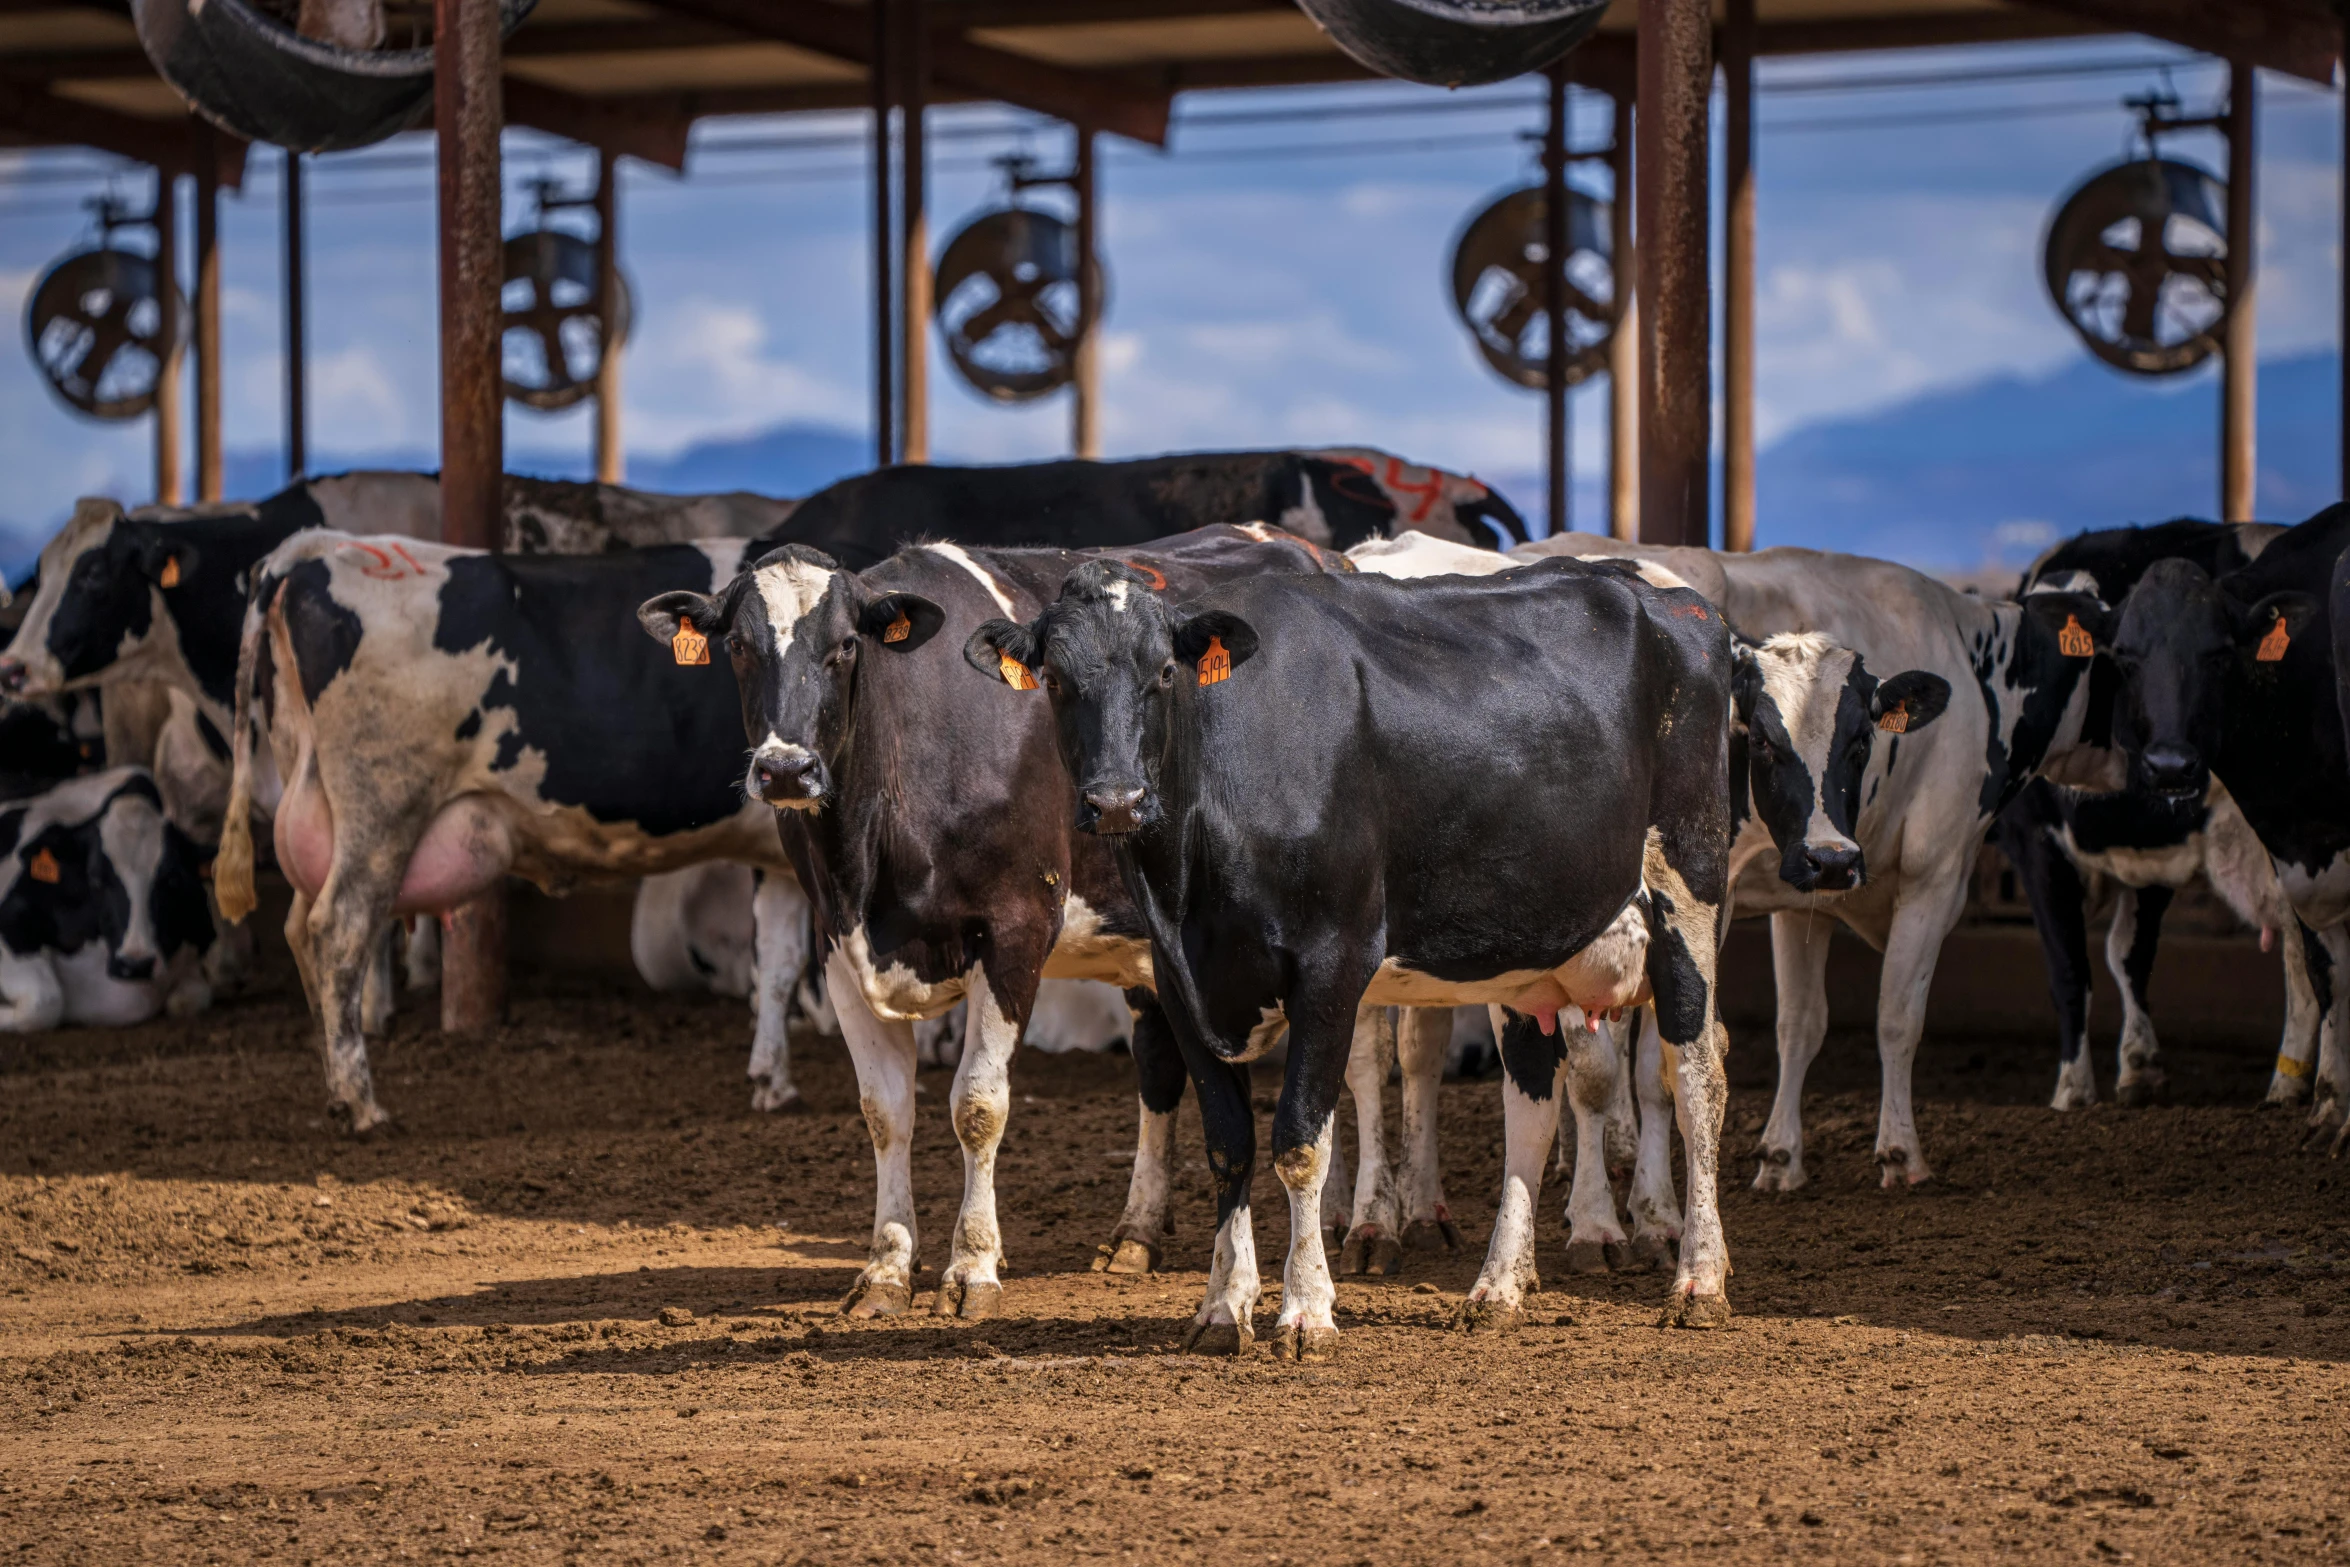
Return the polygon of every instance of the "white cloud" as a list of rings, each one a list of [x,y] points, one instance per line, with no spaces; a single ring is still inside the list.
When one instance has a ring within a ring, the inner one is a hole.
[[[755,305],[696,295],[663,308],[632,345],[627,370],[628,417],[631,449],[653,452],[672,450],[693,440],[746,433],[794,419],[851,424],[862,415],[863,389],[774,352],[769,321]]]

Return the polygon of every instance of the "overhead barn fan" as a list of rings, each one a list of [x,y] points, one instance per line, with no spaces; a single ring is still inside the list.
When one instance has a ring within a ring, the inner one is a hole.
[[[1303,10],[1354,60],[1384,75],[1445,87],[1486,84],[1546,67],[1580,44],[1597,28],[1609,0],[1297,0]]]
[[[1470,221],[1455,244],[1450,282],[1456,309],[1486,362],[1509,382],[1532,390],[1547,387],[1553,346],[1547,340],[1544,279],[1548,250],[1545,238],[1546,197],[1540,184],[1505,193]],[[1559,346],[1565,385],[1577,385],[1604,366],[1621,309],[1612,274],[1609,204],[1569,186],[1566,231],[1564,338]]]
[[[609,304],[603,299],[596,242],[546,224],[548,212],[592,205],[593,197],[559,198],[551,181],[540,181],[534,186],[539,226],[508,237],[504,246],[502,373],[506,398],[545,413],[569,408],[594,393],[604,354],[619,351],[631,328],[632,297],[625,277],[615,273],[616,294]]]
[[[112,422],[140,418],[152,408],[157,388],[178,344],[165,341],[162,287],[173,287],[175,302],[184,303],[174,283],[161,277],[155,256],[117,247],[114,236],[123,228],[151,226],[154,218],[131,216],[111,198],[94,203],[100,230],[98,245],[63,257],[44,274],[29,295],[26,316],[27,348],[46,385],[68,408],[93,419]],[[188,318],[184,307],[172,313],[178,323]]]
[[[1055,214],[1018,204],[1019,193],[1037,185],[1067,185],[1067,178],[1034,175],[1026,158],[1005,159],[1012,204],[980,215],[959,231],[941,252],[935,272],[935,313],[952,364],[968,384],[997,402],[1026,402],[1067,386],[1074,376],[1076,347],[1082,328],[1076,227]]]
[[[2096,173],[2068,196],[2051,222],[2044,250],[2044,280],[2059,311],[2096,356],[2128,373],[2158,377],[2190,370],[2217,351],[2230,304],[2227,279],[2227,187],[2221,179],[2197,165],[2157,155],[2156,140],[2163,134],[2224,124],[2220,117],[2181,119],[2169,113],[2179,100],[2165,92],[2126,100],[2140,114],[2142,154]]]

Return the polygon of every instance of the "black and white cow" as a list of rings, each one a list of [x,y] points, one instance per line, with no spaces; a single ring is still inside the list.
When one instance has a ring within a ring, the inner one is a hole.
[[[214,934],[196,846],[165,818],[156,784],[142,769],[124,767],[73,778],[32,797],[0,806],[0,1030],[33,1031],[68,1025],[120,1026],[142,1022],[167,1009],[175,1016],[190,1016],[211,1002],[199,963]]]
[[[787,1003],[805,960],[805,909],[763,808],[743,800],[736,784],[743,748],[730,674],[684,669],[624,630],[639,603],[659,590],[706,590],[734,576],[743,544],[720,540],[592,556],[500,556],[401,539],[307,530],[255,565],[237,686],[234,782],[215,883],[224,914],[239,921],[253,908],[251,806],[270,811],[278,864],[296,892],[286,932],[326,1028],[330,1101],[358,1132],[382,1124],[362,1038],[384,1006],[362,993],[375,942],[393,915],[453,909],[515,873],[559,893],[586,879],[641,876],[707,860],[736,860],[777,870],[760,884],[758,1048],[778,1054]],[[254,757],[251,720],[266,727],[269,755]]]
[[[767,804],[813,903],[827,951],[827,992],[854,1060],[878,1172],[872,1252],[843,1309],[858,1317],[898,1314],[910,1306],[918,1245],[910,1164],[916,1024],[963,1003],[967,1023],[949,1107],[965,1155],[966,1185],[935,1307],[942,1315],[987,1316],[1000,1305],[1002,1246],[993,1185],[994,1160],[1009,1112],[1008,1065],[1046,976],[1100,980],[1126,988],[1138,1012],[1132,1043],[1143,1115],[1127,1206],[1111,1240],[1110,1270],[1137,1273],[1156,1265],[1167,1236],[1172,1121],[1184,1075],[1154,1000],[1149,949],[1108,852],[1072,826],[1043,707],[975,685],[959,659],[964,640],[991,618],[1039,611],[1085,555],[1059,550],[973,550],[939,542],[907,548],[861,573],[796,543],[766,557],[716,595],[677,591],[648,600],[640,614],[648,634],[666,646],[682,635],[724,642],[742,698],[739,732],[752,743],[746,793]],[[1339,558],[1265,528],[1218,527],[1121,551],[1138,594],[1195,588],[1224,575],[1344,569]]]
[[[2091,987],[2087,953],[2087,915],[2097,881],[2119,886],[2105,954],[2123,1004],[2114,1094],[2124,1104],[2143,1103],[2160,1091],[2164,1080],[2148,999],[2163,917],[2177,890],[2202,873],[2238,915],[2263,931],[2264,944],[2292,918],[2266,854],[2224,789],[2215,784],[2205,800],[2170,799],[2130,785],[2109,747],[2115,674],[2110,659],[2093,666],[2083,749],[2054,776],[2033,779],[1999,815],[1996,839],[2018,875],[2042,942],[2059,1029],[2060,1068],[2051,1106],[2065,1110],[2096,1102],[2096,1079],[2085,1036]],[[2217,577],[2250,563],[2284,529],[2272,524],[2227,525],[2180,519],[2154,526],[2089,531],[2051,548],[2025,573],[2019,593],[2049,584],[2079,587],[2116,604],[2156,560],[2184,558]],[[2304,1100],[2317,1047],[2318,1011],[2298,940],[2287,940],[2283,952],[2287,986],[2287,1022],[2268,1096],[2273,1103]]]
[[[2346,746],[2335,641],[2342,634],[2333,599],[2350,539],[2350,505],[2337,504],[2278,537],[2253,562],[2217,579],[2193,561],[2170,559],[2153,563],[2116,610],[2094,622],[2101,650],[2110,654],[2121,675],[2113,711],[2112,742],[2128,759],[2131,784],[2158,795],[2199,801],[2213,776],[2227,789],[2267,852],[2295,918],[2287,938],[2300,940],[2323,1018],[2312,1121],[2319,1126],[2350,1125],[2350,1053],[2344,1050],[2344,970],[2350,962],[2350,744]]]
[[[806,498],[775,538],[810,546],[853,570],[869,568],[906,543],[944,537],[969,546],[1083,548],[1136,544],[1209,525],[1261,522],[1334,550],[1409,529],[1495,549],[1525,539],[1525,525],[1505,499],[1478,482],[1365,449],[1191,453],[1114,462],[1071,460],[999,467],[903,465],[845,479]]]
[[[1800,1092],[1827,1026],[1825,971],[1832,917],[1884,954],[1876,1019],[1883,1090],[1875,1155],[1887,1187],[1931,1177],[1915,1125],[1910,1082],[1941,942],[1963,913],[1975,855],[1993,818],[2036,771],[2080,742],[2093,650],[2086,624],[2105,607],[2094,595],[2044,590],[2018,602],[1982,601],[1892,562],[1785,547],[1744,554],[1661,550],[1592,535],[1567,534],[1522,547],[1527,554],[1661,559],[1719,605],[1739,633],[1758,640],[1789,632],[1819,633],[1874,667],[1939,675],[1951,689],[1948,708],[1928,732],[1876,741],[1849,820],[1819,840],[1847,839],[1861,854],[1856,864],[1805,851],[1819,876],[1808,886],[1758,862],[1739,875],[1735,897],[1739,912],[1771,911],[1780,1071],[1774,1107],[1761,1139],[1757,1189],[1791,1190],[1804,1184]]]
[[[1672,1050],[1689,1159],[1688,1233],[1669,1314],[1692,1325],[1725,1320],[1727,1261],[1713,1189],[1725,1085],[1714,992],[1716,923],[1727,888],[1730,641],[1718,613],[1691,592],[1653,588],[1627,568],[1556,561],[1491,580],[1394,581],[1353,575],[1250,578],[1169,604],[1122,564],[1101,561],[1077,571],[1043,615],[984,624],[965,647],[972,665],[1013,685],[1043,684],[1081,827],[1110,840],[1151,939],[1154,974],[1201,1103],[1219,1212],[1217,1248],[1192,1345],[1232,1351],[1250,1342],[1259,1289],[1247,1196],[1256,1149],[1246,1067],[1288,1032],[1287,1072],[1274,1120],[1273,1164],[1290,1195],[1292,1235],[1276,1343],[1284,1354],[1319,1359],[1335,1347],[1331,1284],[1318,1222],[1338,1091],[1368,1010],[1500,1002],[1538,1022],[1505,1031],[1508,1173],[1488,1260],[1469,1301],[1472,1322],[1508,1321],[1534,1278],[1531,1208],[1556,1125],[1560,1009],[1604,1012],[1654,998]]]
[[[1862,785],[1877,748],[1932,725],[1949,703],[1949,682],[1928,671],[1907,670],[1881,680],[1858,654],[1812,632],[1783,632],[1757,644],[1735,637],[1730,769],[1735,834],[1730,853],[1732,883],[1747,864],[1770,864],[1784,883],[1800,890],[1857,885],[1866,875],[1863,853],[1854,838]],[[1637,1047],[1628,1049],[1617,1024],[1591,1017],[1567,1031],[1566,1082],[1576,1124],[1567,1266],[1574,1273],[1652,1267],[1668,1260],[1680,1233],[1680,1207],[1670,1174],[1670,1098],[1653,1014],[1644,1014]],[[1407,1238],[1436,1239],[1450,1222],[1436,1175],[1435,1095],[1442,1057],[1430,1019],[1400,1021],[1404,1148],[1399,1180]],[[1531,548],[1501,556],[1411,534],[1358,546],[1348,555],[1358,570],[1409,579],[1444,574],[1479,576],[1520,569],[1546,556]],[[1708,550],[1653,551],[1642,571],[1655,586],[1685,586],[1679,571],[1716,581],[1720,569]],[[1358,1062],[1348,1077],[1359,1103],[1372,1094],[1366,1125],[1377,1125],[1376,1080]],[[1631,1235],[1618,1220],[1611,1175],[1629,1169]],[[1377,1178],[1357,1181],[1356,1239],[1366,1225],[1362,1192]]]

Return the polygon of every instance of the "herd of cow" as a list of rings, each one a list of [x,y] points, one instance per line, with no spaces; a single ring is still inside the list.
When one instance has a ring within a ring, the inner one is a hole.
[[[1283,1052],[1270,1155],[1292,1218],[1275,1347],[1307,1359],[1334,1347],[1331,1272],[1392,1272],[1405,1246],[1460,1244],[1437,1171],[1435,1093],[1457,1025],[1483,1013],[1504,1068],[1505,1186],[1467,1321],[1506,1324],[1533,1283],[1535,1202],[1564,1099],[1574,1118],[1568,1266],[1676,1269],[1668,1319],[1703,1326],[1728,1315],[1716,1172],[1726,1089],[1715,963],[1732,912],[1771,914],[1781,1065],[1755,1186],[1803,1185],[1802,1080],[1825,1035],[1830,914],[1881,951],[1879,1163],[1886,1185],[1928,1180],[1910,1085],[1935,963],[1994,830],[2032,900],[2060,1018],[2059,1108],[2092,1102],[2086,934],[2093,882],[2122,889],[2106,950],[2125,1001],[2116,1095],[2137,1102],[2163,1081],[2146,999],[2164,907],[2198,873],[2284,953],[2288,1021],[2268,1096],[2341,1128],[2350,1090],[2335,977],[2350,958],[2350,752],[2335,638],[2350,639],[2350,507],[2289,528],[2185,522],[2080,535],[2034,564],[2013,600],[1987,600],[1892,563],[1785,548],[1735,555],[1572,534],[1539,540],[1484,486],[1370,451],[1343,450],[871,473],[793,503],[510,480],[503,554],[443,547],[430,478],[377,473],[303,482],[257,505],[133,513],[88,501],[44,551],[0,671],[15,704],[0,730],[0,1028],[125,1022],[201,1008],[249,962],[259,823],[293,897],[285,932],[321,1026],[331,1105],[355,1133],[383,1123],[366,1051],[392,1015],[399,934],[411,987],[433,983],[432,919],[518,874],[549,890],[641,876],[635,950],[648,978],[749,991],[757,1107],[793,1102],[786,1024],[795,1005],[846,1039],[878,1168],[872,1250],[844,1309],[871,1316],[908,1309],[919,1257],[909,1157],[917,1064],[947,1058],[966,1180],[936,1309],[980,1317],[1001,1301],[994,1173],[1014,1045],[1045,1032],[1056,980],[1117,986],[1127,1014],[1086,1028],[1130,1036],[1141,1114],[1130,1192],[1099,1266],[1143,1272],[1168,1246],[1173,1116],[1188,1082],[1200,1106],[1219,1221],[1194,1347],[1245,1346],[1260,1288],[1248,1197],[1257,1152],[1248,1063]],[[1342,1084],[1355,1105],[1352,1164],[1336,1137]],[[1392,1148],[1381,1101],[1393,1073],[1403,1101]]]

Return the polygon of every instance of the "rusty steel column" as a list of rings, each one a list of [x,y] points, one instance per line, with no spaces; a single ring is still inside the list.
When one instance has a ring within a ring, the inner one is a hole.
[[[1727,0],[1722,63],[1726,86],[1725,298],[1723,303],[1725,436],[1723,485],[1725,550],[1744,552],[1755,548],[1755,282],[1756,199],[1754,186],[1753,113],[1756,0]]]
[[[1567,76],[1563,61],[1548,69],[1547,122],[1543,147],[1545,248],[1543,302],[1547,342],[1545,396],[1549,534],[1567,532],[1570,512],[1571,458],[1569,443],[1565,342],[1565,264],[1567,253]]]
[[[502,121],[500,16],[497,0],[435,0],[435,121],[438,167],[442,539],[445,543],[494,551],[502,543],[502,275],[500,134]],[[451,1033],[480,1032],[496,1025],[506,1008],[504,891],[501,886],[447,913],[442,968],[442,1028]]]
[[[196,179],[194,332],[197,363],[196,412],[196,500],[203,502],[222,500],[224,483],[221,414],[221,335],[218,242],[218,182],[214,132],[206,125],[195,131],[199,148]]]
[[[872,32],[871,60],[873,209],[874,404],[876,467],[887,466],[896,459],[895,317],[891,112],[894,82],[890,64],[891,30],[888,0],[868,0]]]
[[[2226,274],[2229,306],[2224,325],[2221,452],[2221,517],[2226,522],[2253,521],[2256,502],[2257,279],[2256,262],[2256,73],[2251,65],[2232,64],[2227,129],[2229,146]]]
[[[599,298],[605,302],[606,337],[599,359],[596,387],[595,471],[598,482],[617,485],[625,481],[625,464],[622,418],[622,358],[624,345],[610,334],[611,310],[621,291],[618,263],[618,156],[607,149],[599,151],[595,209],[598,222],[597,253]]]
[[[159,367],[154,402],[155,501],[162,505],[180,505],[184,497],[181,461],[184,359],[179,345],[184,327],[180,312],[177,175],[158,167],[155,217],[160,341],[164,344],[164,359]]]
[[[2341,467],[2341,494],[2350,498],[2350,82],[2346,82],[2342,95],[2342,135],[2340,268],[2341,316],[2338,345],[2341,439],[2339,456]],[[2350,60],[2350,13],[2346,13],[2343,46],[2344,59]]]
[[[927,247],[925,123],[929,56],[922,0],[895,0],[900,9],[896,22],[901,88],[901,185],[899,347],[902,409],[901,460],[910,463],[928,462],[928,340],[933,278]]]
[[[1075,457],[1091,460],[1100,457],[1099,406],[1099,327],[1102,304],[1098,246],[1096,132],[1085,126],[1074,126],[1073,192],[1076,204],[1076,236],[1079,300],[1079,323],[1072,364],[1072,446]]]
[[[1612,180],[1610,248],[1612,284],[1622,302],[1609,347],[1609,410],[1610,432],[1609,531],[1614,538],[1630,540],[1638,537],[1638,462],[1639,312],[1636,286],[1637,256],[1634,233],[1634,106],[1628,85],[1615,94],[1610,162]]]
[[[1708,123],[1712,74],[1710,13],[1706,0],[1640,0],[1638,18],[1637,222],[1639,237],[1639,291],[1645,320],[1640,343],[1640,540],[1653,543],[1704,546],[1710,543],[1710,400],[1711,384]]]
[[[300,153],[288,148],[283,154],[283,212],[286,430],[288,481],[298,480],[307,473],[307,421],[305,287],[305,242],[303,208],[303,171]]]

